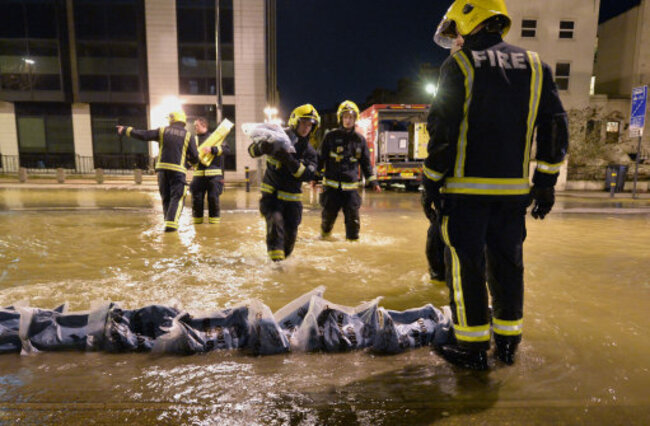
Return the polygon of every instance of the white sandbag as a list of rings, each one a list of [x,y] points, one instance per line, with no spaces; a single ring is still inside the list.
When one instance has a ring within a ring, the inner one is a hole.
[[[283,149],[290,153],[296,153],[294,146],[296,141],[292,141],[284,130],[279,124],[271,123],[243,123],[242,128],[243,132],[254,142],[266,141],[272,143],[274,147],[271,155],[273,155],[281,149]]]
[[[325,286],[319,286],[313,290],[295,299],[275,312],[273,316],[276,321],[291,344],[308,311],[312,296],[317,296],[322,297],[325,290]]]

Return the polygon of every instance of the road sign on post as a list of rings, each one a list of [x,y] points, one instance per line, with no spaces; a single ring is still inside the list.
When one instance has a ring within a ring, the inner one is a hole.
[[[635,170],[633,192],[633,198],[636,198],[636,192],[638,176],[638,169],[641,153],[641,145],[645,123],[645,119],[647,106],[647,102],[648,86],[643,86],[641,87],[633,88],[631,99],[631,116],[629,130],[630,128],[630,137],[638,137],[638,144],[635,162]]]

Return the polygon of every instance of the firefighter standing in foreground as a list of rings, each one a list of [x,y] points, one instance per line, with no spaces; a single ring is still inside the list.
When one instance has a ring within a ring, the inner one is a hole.
[[[296,241],[298,228],[302,218],[302,182],[311,181],[315,178],[317,158],[316,152],[309,142],[310,136],[320,124],[320,116],[314,107],[308,103],[294,109],[288,122],[290,128],[285,130],[295,149],[296,153],[289,153],[286,149],[273,145],[279,145],[267,141],[255,142],[249,146],[248,151],[252,157],[267,155],[267,168],[261,186],[262,196],[260,200],[260,211],[266,220],[267,232],[266,241],[269,258],[274,261],[282,261],[292,253]]]
[[[160,145],[160,151],[155,166],[158,178],[158,184],[163,206],[163,213],[165,221],[165,232],[175,232],[178,228],[178,223],[183,207],[187,192],[186,171],[186,164],[195,164],[199,161],[196,138],[192,136],[190,132],[185,129],[186,121],[186,114],[181,110],[169,114],[169,126],[148,130],[138,130],[131,127],[117,126],[117,132],[142,141],[158,141]]]
[[[209,220],[209,224],[216,224],[220,223],[220,213],[219,198],[223,191],[224,187],[224,155],[230,153],[229,146],[224,143],[217,146],[203,148],[205,154],[210,154],[214,155],[212,162],[207,166],[199,161],[197,169],[194,173],[190,188],[192,194],[193,224],[199,224],[203,223],[204,210],[204,200],[207,192]],[[199,146],[210,136],[208,129],[208,121],[203,117],[199,117],[194,122],[197,138],[197,142]]]
[[[340,209],[343,210],[345,220],[346,240],[355,241],[359,238],[360,223],[359,210],[361,203],[361,198],[358,192],[360,169],[368,182],[372,185],[375,191],[382,192],[371,166],[369,151],[365,138],[355,130],[355,123],[359,116],[359,109],[353,101],[343,101],[337,111],[337,120],[340,127],[328,133],[321,144],[318,162],[318,171],[323,174],[323,192],[321,196],[322,214],[321,233],[322,237],[329,237]]]
[[[560,101],[550,68],[540,60],[538,54],[506,43],[501,39],[512,23],[503,0],[455,0],[438,27],[434,40],[440,45],[449,49],[455,39],[464,38],[463,48],[446,60],[442,67],[438,94],[432,104],[428,126],[432,139],[424,168],[427,199],[441,214],[442,234],[446,244],[445,256],[447,284],[449,288],[455,340],[436,349],[448,361],[467,368],[486,369],[492,329],[496,345],[496,358],[511,365],[522,334],[523,314],[523,242],[526,236],[525,219],[527,205],[533,202],[532,216],[542,220],[554,204],[554,188],[568,145],[567,117]],[[529,164],[533,132],[537,129],[537,166],[533,178],[533,187],[529,189]],[[488,287],[492,298],[492,316],[488,304]]]

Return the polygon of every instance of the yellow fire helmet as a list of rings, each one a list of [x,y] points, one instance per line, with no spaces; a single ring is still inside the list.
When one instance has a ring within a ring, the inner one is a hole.
[[[457,34],[464,36],[468,35],[482,23],[487,20],[496,16],[501,16],[506,19],[501,33],[504,37],[509,30],[511,25],[511,19],[508,14],[504,0],[455,0],[446,13],[438,26],[434,37],[434,41],[443,48],[450,49]]]
[[[187,121],[185,112],[181,110],[171,112],[168,116],[169,122],[171,124],[175,122],[181,122],[186,123]]]
[[[299,120],[303,118],[310,119],[313,124],[312,133],[316,130],[320,124],[321,119],[317,111],[313,105],[309,104],[305,104],[295,108],[292,112],[289,119],[288,123],[290,127],[296,129],[298,125]]]
[[[352,112],[356,114],[356,119],[358,119],[360,114],[359,108],[354,102],[349,100],[344,100],[339,106],[337,112],[337,123],[341,124],[343,112]]]

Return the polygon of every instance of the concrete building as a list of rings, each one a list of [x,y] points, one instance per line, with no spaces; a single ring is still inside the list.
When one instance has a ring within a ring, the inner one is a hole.
[[[518,0],[508,0],[507,5],[512,21],[512,26],[505,40],[511,43],[539,53],[543,61],[551,66],[565,109],[588,107],[590,101],[590,86],[593,74],[594,55],[597,43],[597,34],[600,0],[550,0],[540,1]]]
[[[277,101],[275,61],[275,0],[40,0],[9,0],[3,7],[4,18],[0,27],[0,166],[4,172],[16,172],[19,166],[44,171],[62,167],[76,173],[86,173],[102,167],[106,172],[148,167],[158,147],[115,135],[115,124],[127,124],[140,128],[153,128],[162,125],[171,99],[182,104],[190,122],[195,116],[207,116],[213,128],[217,125],[217,99],[222,98],[223,116],[237,123],[264,121],[263,111],[268,101]],[[257,163],[246,154],[247,140],[238,124],[227,140],[232,152],[226,159],[226,179],[243,179],[245,166],[256,168]],[[219,16],[219,34],[215,25],[217,11]]]
[[[600,108],[606,124],[605,132],[610,140],[619,142],[625,152],[636,155],[637,141],[629,138],[628,130],[631,108],[630,101],[632,88],[650,84],[650,26],[644,24],[650,21],[650,2],[642,0],[639,5],[599,25],[598,32],[599,43],[595,66],[595,95],[592,100],[592,105]],[[650,150],[650,133],[647,129],[643,138],[642,157],[648,159]]]

